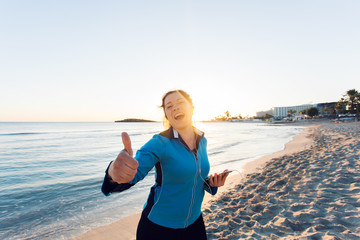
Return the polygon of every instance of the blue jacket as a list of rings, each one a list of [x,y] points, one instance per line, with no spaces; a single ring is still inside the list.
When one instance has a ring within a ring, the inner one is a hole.
[[[203,199],[205,190],[215,195],[217,191],[217,187],[210,187],[207,178],[210,168],[206,149],[207,143],[204,133],[194,128],[197,138],[196,151],[191,151],[175,129],[169,127],[169,129],[156,135],[141,148],[136,154],[135,159],[140,163],[136,174],[133,180],[128,183],[118,184],[110,179],[107,168],[102,188],[102,192],[107,196],[112,192],[118,192],[126,190],[144,178],[151,169],[155,166],[156,170],[156,182],[152,187],[143,211],[150,221],[162,226],[172,228],[184,228],[195,222],[195,221],[201,214],[201,206]]]

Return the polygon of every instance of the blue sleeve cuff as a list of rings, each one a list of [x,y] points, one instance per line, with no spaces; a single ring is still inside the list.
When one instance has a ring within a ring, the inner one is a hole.
[[[112,192],[121,192],[126,190],[133,186],[134,185],[136,184],[131,183],[125,183],[119,184],[112,180],[109,174],[108,175],[108,170],[112,162],[110,162],[105,172],[105,175],[101,189],[101,190],[105,196],[109,196]]]

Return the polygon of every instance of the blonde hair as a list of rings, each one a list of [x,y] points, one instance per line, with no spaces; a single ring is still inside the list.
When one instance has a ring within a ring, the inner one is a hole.
[[[162,122],[163,127],[166,129],[170,128],[171,124],[170,126],[170,123],[166,117],[165,114],[164,114]]]

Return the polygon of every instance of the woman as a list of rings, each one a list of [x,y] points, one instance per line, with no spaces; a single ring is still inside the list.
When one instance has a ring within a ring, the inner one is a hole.
[[[215,174],[207,179],[210,168],[206,149],[207,141],[203,133],[191,125],[194,107],[189,94],[182,90],[174,90],[166,93],[162,99],[162,106],[166,119],[170,125],[169,129],[156,135],[139,150],[134,159],[129,136],[122,132],[122,138],[125,149],[121,151],[116,160],[112,161],[107,169],[102,188],[103,194],[108,195],[112,192],[118,192],[126,190],[144,178],[155,165],[156,173],[156,181],[151,190],[140,219],[137,231],[137,240],[150,239],[207,239],[205,228],[201,213],[201,206],[205,190],[215,196],[218,187],[223,186],[228,174]]]

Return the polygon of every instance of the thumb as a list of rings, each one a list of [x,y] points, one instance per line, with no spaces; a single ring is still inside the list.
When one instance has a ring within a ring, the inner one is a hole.
[[[129,136],[126,132],[122,132],[121,137],[122,135],[122,141],[125,149],[131,157],[132,155],[133,157],[133,153],[131,145],[131,141]]]

